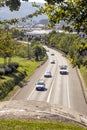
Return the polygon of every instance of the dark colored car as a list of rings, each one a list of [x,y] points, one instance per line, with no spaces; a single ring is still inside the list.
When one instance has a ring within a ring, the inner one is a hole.
[[[64,74],[64,75],[68,74],[68,70],[66,65],[62,65],[61,67],[60,65],[60,71],[59,69],[60,73],[60,74]]]
[[[56,54],[52,53],[51,52],[51,56],[54,56]]]
[[[49,63],[54,64],[55,64],[55,60],[53,60]]]

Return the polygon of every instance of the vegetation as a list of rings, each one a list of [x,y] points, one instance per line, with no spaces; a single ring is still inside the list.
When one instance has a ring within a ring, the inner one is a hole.
[[[17,29],[9,29],[9,31],[7,26],[6,26],[2,29],[1,27],[2,31],[0,33],[0,56],[4,58],[4,64],[9,64],[7,63],[11,62],[11,58],[14,56],[19,56],[31,59],[32,57],[36,59],[36,60],[40,60],[43,59],[46,54],[46,52],[44,48],[43,48],[41,43],[38,41],[41,39],[37,39],[30,41],[32,40],[30,38],[25,36],[25,38],[23,32]],[[27,42],[30,42],[31,41],[31,45],[27,44],[21,43],[14,39],[22,40],[21,41],[27,39]],[[24,39],[23,38],[24,36]],[[37,57],[39,58],[36,58]]]
[[[3,130],[8,130],[12,129],[17,130],[21,129],[22,130],[37,130],[35,129],[42,130],[87,130],[86,128],[81,127],[77,125],[68,124],[64,123],[49,122],[42,122],[38,121],[40,122],[36,121],[24,121],[12,120],[10,121],[6,120],[2,121],[1,119],[0,124],[0,129]]]
[[[68,29],[70,31],[75,30],[79,33],[81,31],[86,33],[87,35],[87,2],[83,0],[67,0],[69,1],[61,0],[45,0],[49,3],[46,3],[44,9],[41,11],[44,12],[48,15],[49,20],[52,26],[53,25],[57,23],[59,23],[60,20],[64,20],[67,26],[66,29]]]
[[[45,57],[46,53],[46,51],[42,46],[40,42],[36,42],[36,44],[34,44],[32,43],[31,45],[33,49],[34,54],[33,54],[35,58],[36,61],[39,61]]]
[[[22,30],[21,32],[19,29],[12,28],[11,30],[12,34],[12,37],[22,41],[24,36],[25,36]]]
[[[7,65],[0,65],[0,75],[2,76],[3,75],[7,75],[12,73],[16,71],[19,66],[19,64],[15,62],[16,63],[10,63]]]
[[[18,85],[20,88],[22,85],[23,81],[25,78],[29,78],[29,77],[33,72],[34,74],[34,72],[38,66],[42,63],[42,61],[36,62],[35,60],[31,60],[31,61],[25,58],[18,57],[14,57],[13,56],[12,61],[14,61],[15,64],[16,62],[20,65],[19,66],[16,71],[10,74],[6,75],[1,75],[0,78],[0,99],[2,99],[8,95],[10,91],[11,92],[13,90],[16,85]],[[2,61],[2,58],[0,58],[0,61]]]
[[[87,42],[83,39],[82,39],[75,34],[68,34],[62,33],[58,33],[54,31],[52,32],[46,36],[44,38],[45,41],[44,41],[47,46],[53,47],[59,50],[60,50],[65,53],[65,54],[69,59],[73,66],[77,66],[79,67],[83,65],[83,66],[87,67],[86,64],[87,66]]]
[[[85,81],[85,85],[87,88],[87,68],[85,66],[81,66],[80,71],[82,75],[83,79]]]
[[[14,40],[14,38],[18,38],[18,37],[23,35],[23,33],[18,30],[14,29],[12,29],[8,31],[7,26],[6,28],[2,28],[0,34],[0,99],[2,99],[6,96],[7,96],[9,92],[13,90],[16,85],[18,85],[20,86],[21,81],[27,77],[29,77],[41,63],[45,60],[46,56],[46,52],[44,48],[42,46],[40,42],[35,43],[35,40],[31,45],[18,42],[17,40]],[[19,58],[14,58],[17,57]]]
[[[18,43],[14,41],[16,40],[13,40],[10,34],[7,33],[9,32],[5,33],[6,32],[0,34],[0,56],[4,58],[4,64],[5,64],[9,63],[7,61],[8,58],[10,62],[11,58],[14,54],[16,47],[16,43]]]

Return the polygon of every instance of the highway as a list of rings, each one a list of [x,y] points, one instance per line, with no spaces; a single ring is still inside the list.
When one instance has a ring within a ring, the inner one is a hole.
[[[60,53],[55,50],[46,47],[45,46],[46,50],[50,50],[47,52],[48,58],[47,62],[40,66],[36,71],[28,80],[24,86],[24,87],[19,89],[16,93],[10,100],[30,100],[46,102],[52,104],[56,104],[65,108],[67,108],[73,110],[74,110],[85,115],[87,115],[87,105],[85,101],[81,86],[77,73],[76,69],[74,68],[70,65],[68,60]],[[45,82],[46,86],[46,90],[44,91],[37,91],[35,86],[36,82],[40,79],[43,79]],[[59,65],[67,65],[68,67],[69,73],[66,75],[61,75],[59,71],[60,69]],[[51,71],[53,77],[49,78],[44,77],[45,70],[46,71]],[[50,62],[51,60],[55,60],[55,64],[51,64]],[[53,56],[50,54],[54,53],[54,55]]]

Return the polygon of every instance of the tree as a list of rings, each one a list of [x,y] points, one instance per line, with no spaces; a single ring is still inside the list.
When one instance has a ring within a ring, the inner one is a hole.
[[[25,34],[21,31],[17,29],[13,28],[10,30],[12,34],[13,39],[14,38],[16,38],[20,40],[21,39],[23,39],[24,35]]]
[[[49,0],[45,0],[49,3],[46,3],[44,9],[43,7],[43,12],[47,14],[50,22],[52,26],[53,25],[57,23],[61,20],[64,20],[71,28],[71,24],[78,33],[81,31],[85,32],[87,35],[87,2],[83,0],[66,0],[68,1],[62,0],[53,0],[55,1]]]
[[[11,11],[15,11],[14,10],[18,11],[21,5],[21,0],[0,0],[0,7],[4,6],[5,5],[9,7]],[[25,0],[23,1],[27,1],[29,0]]]
[[[33,47],[34,52],[35,60],[38,61],[44,58],[44,57],[46,53],[45,49],[39,44],[38,46],[37,42]]]
[[[8,57],[10,61],[12,59],[10,58],[14,55],[16,46],[16,42],[12,39],[10,35],[5,34],[4,36],[0,37],[0,57],[1,55],[4,59],[4,64],[7,64],[7,59]]]

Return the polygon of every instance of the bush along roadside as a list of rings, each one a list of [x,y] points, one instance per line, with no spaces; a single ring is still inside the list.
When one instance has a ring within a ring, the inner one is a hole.
[[[19,64],[15,62],[14,63],[10,63],[6,65],[0,65],[0,75],[7,75],[12,73],[16,71],[19,66]]]
[[[24,79],[26,75],[25,72],[15,72],[17,73],[13,73],[11,76],[11,78],[0,83],[0,99],[2,99],[7,96],[10,91],[13,90],[14,86],[20,83],[22,79],[23,80]]]

